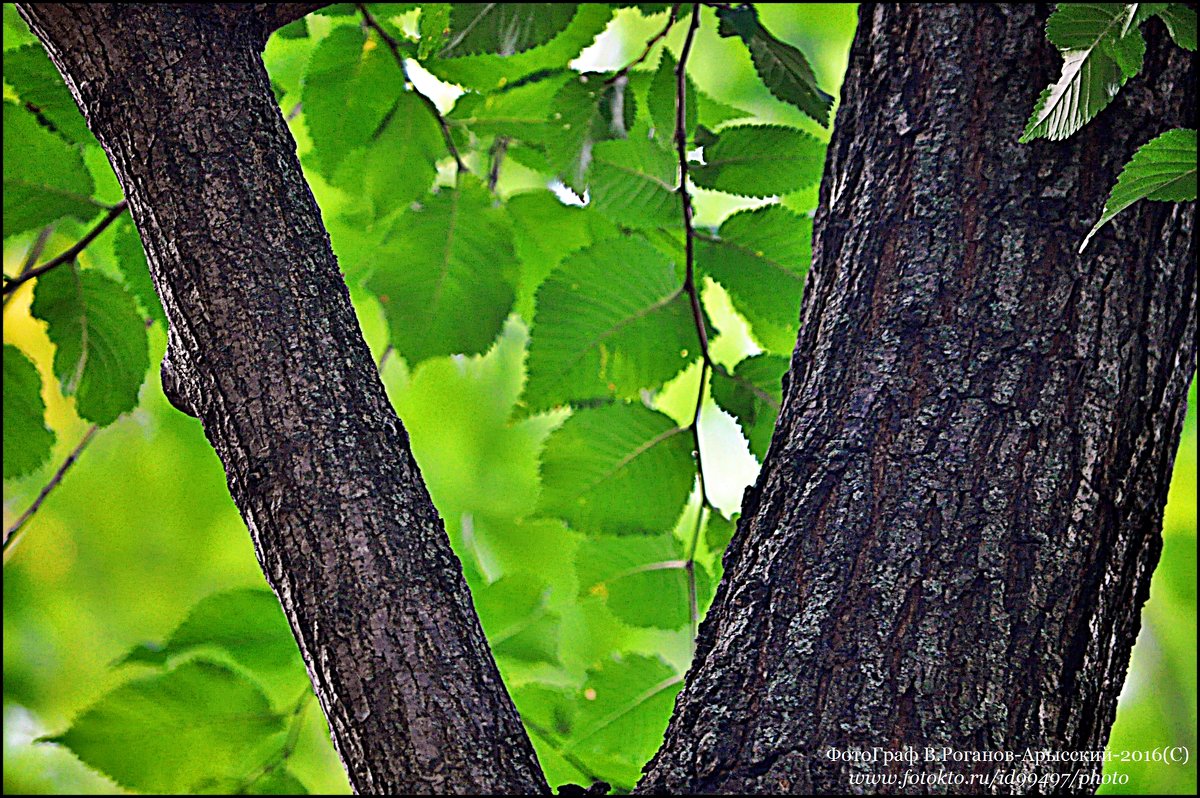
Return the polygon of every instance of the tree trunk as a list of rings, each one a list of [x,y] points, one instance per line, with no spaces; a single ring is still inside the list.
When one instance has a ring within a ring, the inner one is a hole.
[[[471,603],[468,588],[362,337],[315,201],[301,173],[294,143],[275,103],[259,53],[271,29],[307,11],[307,5],[20,5],[20,12],[46,46],[113,164],[146,247],[152,274],[171,327],[162,383],[172,403],[200,419],[227,472],[229,489],[251,532],[260,563],[288,616],[351,783],[359,793],[548,792],[523,727],[500,679]]]
[[[1194,204],[1138,203],[1100,233],[1083,256],[1075,252],[1135,146],[1195,116],[1195,69],[1155,19],[1148,27],[1146,68],[1096,120],[1066,142],[1017,143],[1037,93],[1057,76],[1061,60],[1044,38],[1044,5],[863,5],[821,191],[813,264],[779,424],[757,486],[749,492],[719,590],[664,743],[638,790],[642,792],[1011,792],[1011,785],[969,780],[1004,773],[1097,775],[1099,763],[868,762],[829,757],[830,751],[946,747],[960,751],[1098,751],[1105,744],[1161,544],[1161,518],[1194,365],[1195,303]],[[967,779],[914,785],[855,782],[858,775],[904,773]],[[1047,782],[1015,791],[1092,791],[1095,782]]]

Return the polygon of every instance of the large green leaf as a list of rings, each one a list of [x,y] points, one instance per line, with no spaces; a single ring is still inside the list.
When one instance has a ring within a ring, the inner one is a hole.
[[[677,62],[670,52],[664,48],[658,69],[651,80],[647,93],[647,102],[649,115],[655,129],[655,137],[668,149],[673,148],[676,123]],[[685,134],[690,142],[695,131],[699,112],[698,91],[688,76],[686,80],[685,101],[686,116],[685,123]]]
[[[274,712],[262,690],[250,679],[224,666],[206,661],[189,661],[171,671],[128,682],[109,693],[78,717],[66,732],[46,740],[66,746],[85,763],[109,776],[125,789],[162,794],[189,793],[220,781],[239,781],[261,765],[271,749],[279,744],[271,737],[285,728],[283,718]]]
[[[623,533],[658,532],[671,528],[683,508],[695,478],[691,434],[663,414],[635,403],[578,410],[548,438],[542,461],[543,490],[540,507],[541,514],[563,517],[576,530],[592,533]]]
[[[1100,218],[1085,238],[1080,248],[1081,253],[1096,233],[1123,210],[1141,199],[1181,202],[1195,199],[1197,192],[1197,130],[1180,128],[1167,131],[1139,148],[1123,170],[1111,192]]]
[[[136,407],[140,387],[149,367],[147,334],[144,320],[133,299],[118,283],[95,271],[81,271],[68,264],[38,277],[30,313],[47,324],[47,334],[56,347],[53,368],[65,396],[75,395],[78,416],[102,426],[112,423],[120,415]]]
[[[3,478],[8,479],[23,476],[35,470],[48,460],[56,438],[54,432],[45,425],[45,405],[41,394],[42,384],[41,377],[34,363],[15,346],[5,344],[3,350]]]
[[[512,307],[517,266],[513,250],[511,225],[503,208],[494,207],[491,195],[476,180],[463,177],[456,188],[445,188],[399,218],[380,251],[380,266],[368,284],[384,305],[395,349],[413,364],[432,357],[457,353],[474,354],[485,351],[494,341]]]
[[[147,317],[165,323],[165,314],[149,272],[147,259],[139,233],[131,220],[126,218],[118,222],[113,242],[113,252],[125,286],[135,298],[140,308]]]
[[[302,91],[304,117],[322,173],[331,178],[344,158],[354,149],[368,145],[396,104],[404,85],[403,75],[388,48],[356,27],[336,27],[315,49],[309,62]]]
[[[566,70],[486,95],[464,94],[447,117],[452,124],[463,125],[478,136],[501,136],[535,142],[544,142],[549,136],[551,106],[555,96],[565,83],[573,77],[571,71]]]
[[[1197,13],[1195,9],[1184,3],[1171,3],[1166,8],[1158,13],[1176,44],[1189,51],[1197,51]]]
[[[448,154],[438,122],[415,92],[405,92],[399,96],[383,127],[371,136],[367,144],[350,151],[338,165],[333,180],[335,185],[367,201],[374,217],[380,219],[406,207],[428,191],[437,176],[436,161]]]
[[[738,36],[745,42],[758,75],[771,93],[781,100],[792,104],[822,125],[827,125],[833,97],[819,88],[808,60],[800,50],[774,37],[758,22],[757,13],[752,6],[743,5],[736,8],[729,7],[718,9],[719,33],[722,37]]]
[[[665,629],[677,629],[687,626],[690,620],[690,597],[684,548],[673,535],[665,534],[642,537],[597,537],[586,540],[579,548],[576,559],[580,595],[601,597],[616,617],[632,626]],[[703,566],[694,564],[699,594],[711,593],[711,580]]]
[[[568,745],[570,751],[583,758],[591,770],[616,785],[629,788],[637,782],[642,767],[660,746],[675,699],[683,683],[683,677],[660,659],[638,655],[627,655],[620,659],[607,662],[589,673],[577,705],[573,733]]]
[[[100,208],[90,199],[95,186],[78,149],[40,125],[34,115],[6,100],[3,115],[3,233],[4,237],[46,225],[64,216],[86,221],[95,215]]]
[[[679,198],[675,192],[678,170],[675,155],[642,138],[632,138],[597,142],[592,149],[592,172],[589,184],[590,201],[597,211],[621,225],[633,229],[651,228],[682,224],[682,212]]]
[[[547,43],[566,28],[576,13],[577,3],[496,3],[480,4],[452,3],[451,7],[448,39],[439,56],[446,58],[485,53],[509,56]]]
[[[568,257],[539,289],[529,359],[529,375],[524,402],[529,411],[539,411],[573,400],[635,396],[640,389],[658,387],[680,371],[699,354],[690,308],[673,264],[665,256],[641,240],[624,238],[601,241]]]
[[[506,205],[513,224],[515,250],[521,265],[521,276],[517,296],[516,310],[528,323],[534,320],[534,299],[536,291],[549,274],[571,253],[585,247],[594,241],[616,235],[616,227],[589,208],[564,204],[550,190],[539,190],[516,195],[509,198]]]
[[[701,271],[723,285],[732,297],[735,307],[756,330],[782,327],[793,331],[798,328],[801,295],[806,274],[811,261],[812,221],[807,217],[799,216],[781,205],[775,204],[734,213],[722,223],[715,239],[699,239],[696,249],[697,264]]]
[[[568,81],[555,96],[550,107],[551,122],[543,145],[549,167],[578,195],[583,195],[595,145],[599,142],[612,139],[624,139],[637,114],[634,94],[623,82],[608,83],[602,74],[587,73]]]
[[[557,663],[558,659],[560,617],[549,609],[546,584],[527,574],[517,574],[504,577],[494,583],[472,590],[472,598],[494,655],[526,662]]]
[[[96,142],[67,86],[39,43],[32,43],[3,53],[3,81],[13,86],[25,107],[36,114],[68,141],[74,143]]]
[[[1064,62],[1059,80],[1045,89],[1039,98],[1020,141],[1027,142],[1040,137],[1058,140],[1068,137],[1093,118],[1109,104],[1125,81],[1139,70],[1145,45],[1139,30],[1133,26],[1122,36],[1131,15],[1129,7],[1124,4],[1060,4],[1047,23],[1047,36],[1062,52]]]
[[[274,594],[264,588],[246,588],[219,592],[206,597],[193,606],[184,620],[163,644],[141,644],[130,650],[122,659],[121,663],[165,664],[169,658],[201,648],[220,649],[239,664],[255,672],[302,667],[298,649],[287,621]]]
[[[693,166],[690,173],[697,186],[745,196],[764,197],[786,194],[808,186],[819,180],[823,170],[825,145],[811,135],[797,129],[778,125],[738,125],[725,128],[704,146],[704,165]]]
[[[538,71],[563,69],[605,29],[614,11],[609,5],[586,3],[580,5],[564,30],[546,43],[508,56],[493,54],[468,55],[454,58],[423,58],[423,66],[440,79],[468,88],[487,92],[511,84]]]
[[[750,450],[761,463],[764,459],[771,440],[782,399],[781,381],[789,366],[788,358],[779,355],[757,354],[738,363],[731,375],[722,368],[715,369],[712,384],[713,396],[718,405],[737,419],[750,446]]]

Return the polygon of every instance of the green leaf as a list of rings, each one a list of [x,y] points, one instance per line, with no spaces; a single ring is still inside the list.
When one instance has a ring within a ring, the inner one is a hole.
[[[710,511],[707,515],[705,523],[705,540],[708,548],[715,556],[715,560],[719,567],[721,556],[727,547],[736,531],[736,527],[738,515],[736,513],[733,519],[726,519],[720,512]]]
[[[47,323],[47,334],[56,347],[53,368],[65,396],[75,395],[78,416],[101,426],[106,426],[137,405],[139,390],[149,367],[147,335],[144,320],[133,299],[118,283],[95,271],[79,271],[70,264],[43,274],[37,278],[30,315]]]
[[[387,314],[393,346],[413,365],[431,357],[458,353],[473,354],[484,352],[494,341],[513,305],[517,266],[513,250],[511,225],[503,208],[495,207],[488,191],[474,179],[461,176],[458,187],[445,188],[399,218],[380,250],[380,267],[367,284],[379,298]]]
[[[94,143],[95,140],[67,86],[39,43],[32,43],[3,53],[3,80],[14,88],[27,110],[31,111],[69,142],[74,143]]]
[[[114,254],[125,286],[134,297],[143,313],[148,317],[166,324],[165,313],[150,276],[147,259],[139,233],[131,220],[126,218],[118,222],[113,243]]]
[[[185,619],[162,645],[144,644],[134,647],[117,664],[136,663],[162,665],[170,658],[202,648],[214,648],[223,651],[239,664],[255,672],[294,668],[300,665],[299,651],[278,601],[270,590],[259,588],[247,588],[220,592],[205,597],[193,606]]]
[[[676,102],[677,84],[675,72],[677,67],[677,62],[670,52],[664,48],[658,69],[651,80],[647,94],[647,103],[650,117],[655,129],[655,136],[668,150],[674,147],[674,133],[676,122]],[[697,90],[689,77],[686,77],[685,108],[686,112],[685,129],[688,140],[692,138],[695,131],[700,109]]]
[[[34,363],[17,347],[5,343],[3,353],[3,478],[8,479],[23,476],[34,471],[49,459],[56,437],[53,431],[45,425],[45,405],[41,395],[42,385],[41,377]]]
[[[487,53],[509,56],[547,43],[566,28],[576,13],[577,3],[498,3],[478,4],[452,3],[448,41],[439,55],[444,58]]]
[[[1197,48],[1197,14],[1195,9],[1183,3],[1172,3],[1164,10],[1159,12],[1159,16],[1163,21],[1176,44],[1186,50],[1194,52]]]
[[[750,6],[743,5],[737,8],[718,9],[719,33],[722,37],[738,36],[745,42],[758,75],[770,92],[779,99],[792,104],[823,126],[828,124],[833,97],[819,88],[808,60],[800,50],[774,37],[757,21],[757,12]]]
[[[258,779],[246,788],[246,794],[255,795],[306,795],[310,793],[303,783],[287,770],[279,769],[271,772]]]
[[[696,250],[697,264],[701,271],[723,285],[729,292],[737,309],[752,325],[763,324],[798,329],[801,294],[811,258],[812,220],[805,216],[799,216],[781,205],[773,204],[734,213],[723,221],[715,239],[699,238]]]
[[[529,359],[529,377],[523,401],[533,413],[573,400],[636,396],[640,389],[657,387],[679,373],[699,352],[690,307],[673,264],[659,251],[637,239],[613,239],[600,242],[570,255],[539,289]]]
[[[551,106],[557,93],[573,75],[568,71],[549,74],[544,78],[527,82],[486,95],[468,94],[462,96],[447,117],[450,122],[465,126],[478,136],[501,136],[535,142],[544,142],[549,136]]]
[[[651,758],[660,745],[677,695],[684,678],[659,658],[636,655],[629,655],[590,671],[577,704],[575,731],[568,744],[569,749],[583,758],[591,770],[614,784],[634,785],[637,781],[643,764]]]
[[[1124,4],[1060,4],[1047,22],[1047,36],[1062,52],[1064,61],[1060,79],[1042,92],[1020,140],[1025,143],[1041,137],[1059,141],[1074,133],[1106,107],[1126,80],[1140,68],[1144,42],[1138,29],[1132,28],[1124,38],[1121,33],[1130,17],[1129,8]]]
[[[712,142],[704,146],[704,165],[691,167],[691,175],[697,186],[745,196],[764,197],[786,194],[812,184],[820,179],[824,166],[825,145],[810,135],[797,129],[778,125],[738,125],[723,129]]]
[[[415,92],[405,92],[399,96],[383,127],[371,137],[367,144],[348,153],[338,166],[333,177],[334,185],[368,201],[375,219],[381,219],[398,210],[402,210],[427,192],[437,176],[436,161],[447,153],[439,124]]]
[[[356,27],[336,27],[314,50],[305,75],[302,96],[304,119],[312,139],[314,151],[323,174],[331,178],[340,163],[354,148],[367,146],[397,103],[403,89],[403,75],[388,49]]]
[[[284,719],[273,711],[267,698],[252,680],[224,666],[206,661],[189,661],[171,671],[128,682],[105,695],[76,719],[65,733],[45,740],[66,746],[85,763],[107,775],[124,788],[149,793],[188,793],[213,780],[239,779],[263,762],[273,743],[271,736],[284,729]]]
[[[722,368],[715,369],[712,384],[712,393],[717,405],[737,419],[750,446],[750,450],[761,463],[764,459],[771,440],[782,399],[782,379],[789,366],[789,360],[783,356],[758,354],[742,360],[730,375]]]
[[[683,224],[679,197],[675,192],[678,171],[676,157],[648,140],[632,138],[597,142],[592,149],[592,173],[589,184],[590,203],[597,211],[620,225],[635,229],[643,229]]]
[[[646,537],[602,537],[587,539],[579,548],[576,560],[580,597],[595,596],[603,599],[611,612],[622,621],[636,627],[667,629],[679,629],[690,623],[690,601],[684,550],[679,541],[669,533]],[[703,567],[696,563],[697,580],[706,584],[698,592],[707,592],[707,584],[711,581]]]
[[[87,221],[97,213],[99,207],[90,199],[95,185],[79,151],[39,124],[34,115],[6,101],[3,116],[3,157],[4,167],[3,190],[3,237],[42,227],[64,216],[70,216],[81,221]]]
[[[637,404],[619,404],[575,411],[547,440],[542,463],[543,490],[540,507],[541,514],[563,517],[573,528],[586,533],[623,533],[656,532],[671,528],[683,508],[693,484],[695,473],[690,434],[663,414]]]
[[[417,58],[423,62],[435,54],[443,47],[446,35],[450,28],[451,3],[422,3],[418,21],[418,30],[419,40]]]
[[[549,190],[540,190],[516,195],[509,198],[506,205],[513,224],[515,250],[521,265],[521,277],[517,294],[516,311],[528,322],[533,322],[535,293],[544,280],[569,254],[587,246],[596,240],[616,235],[616,227],[588,208],[564,204]]]
[[[581,4],[564,30],[545,44],[508,56],[493,54],[468,55],[462,57],[425,59],[423,64],[432,74],[445,81],[471,89],[488,92],[513,83],[536,72],[563,69],[606,28],[613,14],[613,9],[605,4]]]
[[[548,608],[548,591],[544,583],[526,574],[506,576],[493,583],[471,591],[474,602],[493,654],[525,662],[558,663],[558,656],[560,617]]]
[[[625,138],[629,127],[635,119],[636,109],[633,92],[622,82],[607,83],[602,74],[587,73],[567,82],[555,96],[551,105],[550,124],[544,146],[549,165],[566,185],[582,197],[596,142]]]
[[[1197,130],[1180,128],[1167,131],[1139,148],[1124,168],[1110,194],[1100,218],[1087,235],[1080,247],[1081,253],[1093,236],[1119,213],[1141,199],[1179,202],[1195,200],[1197,191]]]

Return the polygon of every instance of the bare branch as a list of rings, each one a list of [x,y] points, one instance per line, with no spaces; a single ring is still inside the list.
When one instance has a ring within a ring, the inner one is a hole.
[[[62,463],[52,477],[41,490],[35,500],[21,515],[14,524],[5,531],[3,543],[3,560],[7,562],[11,552],[23,537],[22,531],[27,523],[38,511],[49,494],[61,483],[67,472],[90,443],[100,428],[96,425],[92,425],[81,440]]]
[[[615,82],[628,74],[632,68],[643,62],[648,57],[654,46],[666,36],[677,20],[677,16],[682,4],[676,3],[671,9],[666,26],[648,41],[642,53],[635,59],[605,81],[607,85]]]

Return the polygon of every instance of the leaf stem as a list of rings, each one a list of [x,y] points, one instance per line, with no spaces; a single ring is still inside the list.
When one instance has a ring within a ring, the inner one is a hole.
[[[713,507],[706,488],[699,428],[699,422],[707,386],[707,380],[713,365],[709,350],[707,330],[695,277],[693,206],[688,187],[689,176],[687,150],[686,65],[699,24],[699,4],[693,6],[690,23],[675,71],[676,85],[675,142],[680,171],[679,191],[685,232],[685,275],[683,290],[688,294],[702,359],[698,390],[693,417],[690,427],[696,454],[700,499],[700,505],[685,560],[693,654],[698,634],[699,612],[695,571],[695,554],[706,510]]]
[[[128,206],[126,200],[122,200],[108,209],[108,213],[89,231],[77,242],[67,250],[44,264],[24,271],[15,277],[6,279],[3,288],[3,293],[6,298],[14,291],[27,281],[34,279],[68,262],[74,261],[87,246],[125,212]]]
[[[667,35],[675,23],[682,3],[675,3],[669,13],[668,21],[664,28],[648,40],[643,52],[636,58],[605,81],[606,85],[611,84],[628,75],[632,68],[646,60],[655,45]]]
[[[430,98],[418,89],[410,78],[404,56],[396,39],[381,26],[364,4],[359,3],[355,6],[359,11],[366,26],[376,32],[388,47],[397,63],[407,83],[412,84],[412,90],[426,106],[441,128],[447,149],[455,162],[457,173],[470,172],[465,165],[455,144],[447,121]]]

